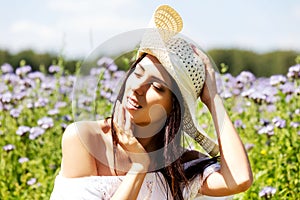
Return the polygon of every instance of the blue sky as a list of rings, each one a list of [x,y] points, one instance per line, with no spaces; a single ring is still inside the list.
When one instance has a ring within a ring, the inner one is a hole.
[[[249,1],[235,0],[113,0],[13,0],[8,1],[0,0],[1,4],[0,21],[0,49],[5,49],[15,52],[25,49],[30,48],[40,52],[51,52],[60,53],[71,58],[85,57],[97,46],[113,36],[124,32],[147,27],[153,12],[158,5],[168,4],[174,7],[181,15],[184,21],[183,34],[191,38],[206,50],[213,48],[239,48],[262,52],[281,49],[286,50],[295,50],[300,51],[300,0],[253,0]]]

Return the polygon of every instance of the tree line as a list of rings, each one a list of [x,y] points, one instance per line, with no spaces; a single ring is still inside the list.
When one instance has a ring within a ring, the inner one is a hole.
[[[289,67],[295,64],[295,58],[300,55],[300,52],[294,51],[275,51],[264,53],[257,53],[253,51],[238,49],[212,49],[207,51],[210,56],[214,61],[216,65],[221,72],[228,72],[235,76],[239,74],[242,71],[249,71],[258,77],[264,76],[268,76],[276,74],[286,74]],[[5,63],[8,63],[15,69],[19,67],[21,61],[32,67],[33,71],[38,71],[43,68],[46,72],[47,70],[52,65],[58,64],[60,60],[63,60],[63,65],[66,70],[70,73],[74,73],[76,69],[76,65],[83,61],[79,59],[77,60],[72,60],[63,58],[57,55],[50,53],[37,53],[32,50],[26,50],[13,54],[6,50],[0,50],[0,66]],[[116,61],[119,63],[123,63],[125,62]]]

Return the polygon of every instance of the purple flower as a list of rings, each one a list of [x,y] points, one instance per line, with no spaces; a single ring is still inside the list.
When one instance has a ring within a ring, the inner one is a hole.
[[[13,109],[10,111],[10,115],[14,118],[18,118],[19,117],[22,110],[20,109]]]
[[[23,99],[27,96],[27,92],[25,91],[21,91],[23,92],[18,92],[13,95],[13,99],[19,101]]]
[[[11,64],[5,63],[1,66],[1,70],[3,74],[10,73],[14,72],[13,71],[13,67],[10,65]]]
[[[126,72],[121,70],[114,72],[113,75],[114,78],[119,79],[125,76]]]
[[[234,121],[234,125],[236,128],[240,128],[244,129],[246,127],[243,123],[242,120],[239,119]]]
[[[48,70],[51,74],[52,73],[60,72],[61,69],[60,66],[55,65],[51,65]]]
[[[27,66],[23,66],[16,69],[16,74],[20,76],[23,76],[30,72],[32,69],[29,65],[25,65]]]
[[[69,115],[65,115],[62,117],[64,121],[70,122],[72,119],[73,118]]]
[[[270,199],[276,192],[276,188],[270,186],[266,186],[268,187],[264,187],[259,193],[259,196],[262,197],[267,198],[265,199]]]
[[[35,107],[42,107],[46,106],[49,102],[49,100],[45,98],[39,98],[34,104]]]
[[[42,81],[43,79],[44,81],[45,75],[41,72],[35,71],[37,72],[32,72],[28,74],[28,78],[32,79],[33,80],[38,79]]]
[[[100,75],[103,71],[103,69],[101,68],[91,68],[90,73],[90,75],[95,76],[96,76]]]
[[[242,71],[236,78],[236,83],[238,88],[242,88],[247,85],[252,85],[256,78],[251,72],[247,71]]]
[[[14,74],[8,73],[10,74],[6,74],[3,76],[3,80],[8,84],[16,85],[19,84],[20,80],[21,80],[20,77]]]
[[[287,78],[283,75],[275,75],[271,76],[269,80],[270,80],[270,85],[278,85],[286,82],[287,80]]]
[[[42,82],[41,87],[42,88],[45,90],[54,90],[56,85],[53,81],[48,81],[50,82]]]
[[[52,116],[53,115],[55,115],[59,113],[59,110],[55,108],[56,109],[52,109],[48,111],[48,114]]]
[[[246,151],[250,151],[254,146],[254,144],[251,144],[247,143],[243,146],[245,146]]]
[[[107,66],[108,66],[112,64],[113,62],[114,64],[114,60],[108,57],[104,57],[100,58],[97,62],[98,67],[99,66],[104,66],[102,65]]]
[[[274,135],[274,126],[271,124],[269,124],[266,126],[261,127],[258,131],[259,134],[267,134],[269,136]]]
[[[6,144],[8,145],[3,146],[3,150],[7,152],[9,152],[15,149],[15,145],[11,144]]]
[[[287,74],[287,77],[294,79],[299,78],[300,76],[300,64],[296,64],[296,65],[290,67]]]
[[[287,82],[279,87],[281,91],[285,94],[293,94],[293,93],[295,89],[293,83],[289,82]]]
[[[286,125],[286,120],[282,119],[278,117],[276,117],[272,119],[272,121],[276,127],[280,128],[284,128]]]
[[[4,103],[10,103],[12,100],[12,94],[9,92],[7,92],[1,95],[0,93],[0,100]]]
[[[30,140],[34,140],[35,139],[41,135],[43,135],[45,131],[45,130],[39,127],[32,127],[30,130],[29,138]]]
[[[293,128],[298,128],[300,126],[300,122],[290,122],[290,126]]]
[[[22,157],[18,159],[18,162],[21,164],[29,161],[29,158],[25,157]]]
[[[30,132],[30,127],[26,126],[19,126],[16,132],[17,135],[22,136],[28,132]]]
[[[20,85],[23,85],[24,88],[28,88],[36,86],[35,85],[35,84],[33,80],[26,77],[24,78],[19,81]]]
[[[38,125],[44,129],[48,129],[54,126],[54,123],[52,118],[48,117],[44,117],[38,120]]]
[[[67,105],[67,103],[62,101],[58,101],[58,103],[57,101],[54,107],[55,108],[60,108],[68,106]]]
[[[35,184],[37,180],[36,178],[32,178],[27,181],[27,185],[29,185],[30,186]]]

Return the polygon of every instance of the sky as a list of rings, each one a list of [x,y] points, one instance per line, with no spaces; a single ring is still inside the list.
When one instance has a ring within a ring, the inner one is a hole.
[[[7,1],[0,0],[0,49],[8,50],[13,53],[26,49],[32,49],[38,52],[51,52],[71,58],[84,58],[98,46],[112,37],[122,33],[138,29],[146,28],[156,7],[163,4],[168,4],[180,13],[184,23],[182,33],[195,41],[205,50],[216,48],[239,48],[263,53],[274,50],[293,50],[300,51],[300,0],[253,0],[249,1],[233,0],[110,0],[14,0]]]

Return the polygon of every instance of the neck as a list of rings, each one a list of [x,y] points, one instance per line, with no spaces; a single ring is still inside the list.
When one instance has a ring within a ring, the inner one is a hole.
[[[143,126],[137,125],[134,126],[134,134],[138,141],[142,144],[146,151],[150,151],[155,149],[156,147],[155,143],[153,146],[153,142],[155,142],[155,139],[156,137],[164,126],[165,122],[163,123],[159,122],[157,123],[151,123],[147,125]]]

